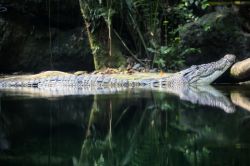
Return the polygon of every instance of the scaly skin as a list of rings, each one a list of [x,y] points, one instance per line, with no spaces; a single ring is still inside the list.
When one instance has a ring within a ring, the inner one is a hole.
[[[68,87],[66,86],[75,87],[95,86],[98,87],[151,87],[155,88],[157,87],[164,88],[168,88],[175,87],[176,88],[189,85],[207,85],[212,83],[216,79],[220,76],[233,64],[235,60],[235,56],[231,54],[228,54],[219,60],[215,62],[195,66],[191,66],[191,67],[187,69],[174,74],[171,76],[165,77],[158,79],[146,79],[132,80],[112,78],[112,77],[105,75],[94,75],[72,76],[57,76],[38,79],[34,79],[23,81],[24,80],[1,79],[0,82],[0,89],[11,87],[36,87],[40,88],[53,87]]]

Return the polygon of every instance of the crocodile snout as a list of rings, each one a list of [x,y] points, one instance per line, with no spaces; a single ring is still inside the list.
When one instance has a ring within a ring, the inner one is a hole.
[[[236,58],[236,56],[232,54],[226,54],[224,57],[226,60],[233,64],[235,62]]]

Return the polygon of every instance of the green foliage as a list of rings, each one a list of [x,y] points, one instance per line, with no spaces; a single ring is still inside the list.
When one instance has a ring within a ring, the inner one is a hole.
[[[97,161],[96,160],[94,166],[104,166],[104,158],[102,153]]]
[[[151,66],[156,66],[160,68],[171,69],[180,69],[184,64],[185,55],[199,51],[193,48],[185,48],[181,45],[179,35],[179,27],[180,27],[189,22],[197,20],[199,16],[195,12],[195,10],[206,10],[209,5],[207,0],[182,0],[172,3],[162,0],[119,0],[115,1],[109,0],[105,1],[93,0],[95,1],[85,0],[79,0],[83,3],[87,3],[89,8],[89,21],[91,24],[91,31],[93,31],[100,26],[100,20],[103,19],[112,30],[115,31],[122,43],[128,51],[127,54],[132,54],[138,58],[148,59],[150,63],[147,65]],[[204,27],[208,31],[210,27]]]
[[[106,8],[98,8],[95,10],[91,10],[90,13],[91,30],[92,34],[93,33],[95,29],[99,28],[99,27],[101,24],[101,20],[103,17],[106,23],[107,21],[107,24],[111,24],[110,19],[115,12],[114,10]]]
[[[191,11],[192,13],[192,6],[195,6],[196,8],[204,10],[208,8],[209,6],[208,0],[181,0],[180,5],[179,3],[179,7],[181,7],[183,9],[187,9],[186,12],[187,10],[189,14],[190,12],[192,15]]]
[[[179,50],[180,50],[178,46],[160,46],[160,47],[156,49],[148,48],[150,52],[152,52],[156,54],[154,62],[158,67],[159,68],[163,69],[166,68],[171,69],[175,69],[179,67],[182,67],[184,64],[183,56],[181,54]],[[179,56],[175,56],[178,55],[179,54]],[[174,62],[173,60],[174,58]]]
[[[209,5],[207,0],[196,0],[198,1],[190,0],[181,0],[180,2],[172,6],[169,6],[169,11],[168,9],[166,20],[162,21],[167,27],[167,32],[166,36],[168,37],[166,40],[167,45],[150,45],[154,47],[149,47],[148,50],[153,53],[155,54],[155,58],[153,62],[155,64],[160,68],[173,69],[178,69],[184,66],[185,61],[184,60],[186,55],[194,54],[200,52],[200,50],[195,48],[189,48],[182,46],[180,42],[179,31],[183,25],[184,25],[189,22],[195,21],[200,17],[195,14],[194,9],[195,8],[199,9],[200,10],[206,10]],[[203,28],[207,31],[211,30],[210,29],[210,26],[206,26]]]
[[[184,66],[184,59],[186,55],[196,53],[200,51],[200,50],[193,48],[187,48],[181,45],[179,35],[179,27],[189,22],[194,21],[199,17],[194,12],[193,8],[197,8],[200,10],[205,10],[208,6],[208,0],[183,0],[171,6],[165,1],[157,1],[138,0],[134,0],[132,4],[135,6],[131,9],[138,11],[136,12],[131,12],[133,19],[137,21],[137,27],[140,27],[138,31],[144,35],[137,38],[134,42],[140,50],[135,52],[141,52],[149,55],[149,59],[152,59],[151,65],[155,65],[159,68],[164,69],[172,69],[176,70]],[[143,45],[146,49],[145,51],[141,51],[142,47],[139,45]],[[134,32],[132,36],[138,36]],[[209,27],[205,27],[208,32]],[[143,23],[138,23],[139,20]]]
[[[114,14],[115,14],[115,10],[113,9],[112,8],[112,1],[107,1],[107,3],[103,3],[102,1],[96,0],[79,0],[80,2],[82,12],[85,19],[91,26],[91,32],[93,33],[95,29],[96,29],[103,25],[101,25],[102,20],[104,20],[109,26],[111,23],[111,19]]]
[[[200,50],[195,48],[187,48],[183,46],[177,42],[178,43],[171,43],[171,46],[161,46],[157,48],[148,48],[149,51],[156,54],[154,61],[154,64],[156,64],[158,68],[163,69],[167,69],[176,70],[183,67],[185,62],[184,59],[186,54],[187,55],[198,53],[200,52]],[[175,39],[178,40],[178,38]]]

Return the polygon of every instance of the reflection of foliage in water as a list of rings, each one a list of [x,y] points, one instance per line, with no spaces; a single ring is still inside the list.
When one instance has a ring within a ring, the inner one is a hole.
[[[166,101],[166,96],[160,93],[153,97],[158,98],[151,102],[146,106],[143,112],[134,109],[134,116],[130,118],[129,123],[122,120],[112,128],[113,132],[111,141],[110,143],[107,136],[102,136],[98,138],[94,137],[90,137],[84,141],[80,163],[84,165],[92,163],[96,163],[96,165],[165,165],[169,164],[171,165],[196,164],[201,163],[201,159],[207,159],[209,150],[203,147],[198,148],[196,144],[196,140],[199,134],[186,128],[180,124],[180,116],[179,114],[180,104],[169,97]]]
[[[93,135],[85,139],[82,149],[82,157],[79,165],[148,165],[152,166],[157,165],[202,165],[210,163],[216,163],[230,165],[238,158],[233,156],[231,160],[223,161],[220,157],[214,156],[219,154],[218,149],[223,153],[229,154],[232,150],[235,151],[235,146],[237,143],[239,150],[241,145],[238,135],[239,119],[242,115],[239,111],[233,114],[228,114],[216,108],[212,109],[208,107],[193,105],[187,102],[181,102],[171,96],[161,93],[152,93],[151,97],[134,102],[139,106],[138,102],[144,103],[143,111],[133,106],[134,103],[130,101],[130,107],[126,108],[120,112],[120,118],[116,111],[121,109],[113,110],[113,114],[117,115],[113,117],[112,130],[112,138],[106,133]],[[98,113],[102,114],[105,109],[102,104],[102,108]],[[95,133],[100,133],[100,131],[95,131]],[[98,123],[96,120],[94,123]]]
[[[250,133],[249,135],[250,123],[245,117],[249,116],[249,113],[239,110],[231,114],[226,113],[220,109],[204,106],[193,105],[188,102],[178,100],[177,98],[167,94],[159,92],[144,91],[142,92],[127,92],[119,94],[109,95],[100,95],[93,97],[67,98],[53,101],[37,100],[25,101],[7,100],[3,101],[4,114],[10,121],[12,125],[9,141],[15,140],[19,145],[10,149],[13,151],[10,156],[14,158],[9,160],[9,154],[1,155],[0,161],[11,161],[16,166],[18,162],[27,163],[44,163],[42,165],[46,165],[48,161],[56,165],[63,165],[63,163],[72,163],[76,166],[94,165],[98,166],[107,165],[197,165],[233,165],[239,160],[243,163],[248,163]],[[47,135],[41,132],[45,129],[54,129],[52,135]],[[82,132],[87,133],[81,148]],[[48,120],[52,117],[53,126],[49,126]],[[68,126],[69,131],[63,132],[66,126]],[[77,128],[83,124],[84,129]],[[17,140],[11,138],[19,136]],[[48,138],[52,140],[48,145]],[[28,147],[22,144],[25,142]],[[16,110],[11,112],[6,110]],[[36,106],[40,106],[38,110]],[[78,115],[82,115],[80,119]],[[16,125],[13,124],[19,121]],[[36,141],[32,143],[29,141]]]

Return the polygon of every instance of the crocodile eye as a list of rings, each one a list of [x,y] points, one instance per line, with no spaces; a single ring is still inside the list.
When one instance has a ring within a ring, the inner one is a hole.
[[[184,73],[184,75],[182,76],[186,77],[192,72],[190,71],[191,72]]]

